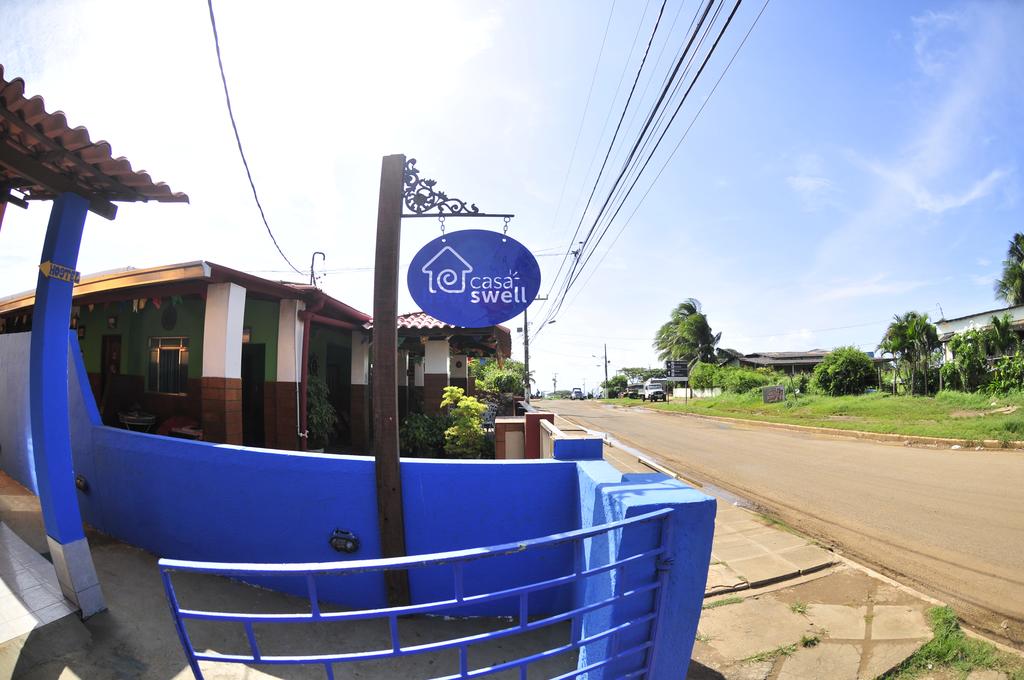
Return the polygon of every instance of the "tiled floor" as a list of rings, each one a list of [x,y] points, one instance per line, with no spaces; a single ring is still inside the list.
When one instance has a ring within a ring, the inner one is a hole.
[[[53,565],[27,544],[4,524],[0,522],[0,643],[4,642],[25,634],[38,627],[75,612],[73,605],[65,599],[60,589]]]

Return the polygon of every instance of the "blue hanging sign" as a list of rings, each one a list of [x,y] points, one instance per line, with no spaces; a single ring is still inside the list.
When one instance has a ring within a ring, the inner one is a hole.
[[[541,277],[539,265],[530,251],[519,242],[500,233],[482,230],[464,230],[449,233],[428,243],[413,257],[407,277],[410,294],[423,311],[440,320],[453,325],[470,328],[491,326],[512,318],[523,312],[536,297],[540,289]]]

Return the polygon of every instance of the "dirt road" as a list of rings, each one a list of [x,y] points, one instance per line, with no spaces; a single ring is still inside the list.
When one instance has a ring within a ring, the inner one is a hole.
[[[968,623],[1024,649],[1024,452],[926,449],[777,430],[655,412],[646,409],[613,407],[590,402],[546,401],[538,404],[589,428],[605,432],[651,456],[683,475],[722,487],[760,505],[798,529],[872,567],[953,605]]]

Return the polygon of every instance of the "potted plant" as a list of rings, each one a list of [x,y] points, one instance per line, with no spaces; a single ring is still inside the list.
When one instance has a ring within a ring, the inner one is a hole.
[[[311,451],[318,451],[322,452],[328,443],[331,434],[338,421],[338,415],[330,399],[330,393],[325,381],[320,378],[311,376],[308,381],[307,392],[307,449]]]

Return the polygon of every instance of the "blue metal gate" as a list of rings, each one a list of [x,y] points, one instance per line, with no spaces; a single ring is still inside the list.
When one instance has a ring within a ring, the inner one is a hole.
[[[496,546],[398,558],[303,564],[239,564],[160,559],[159,566],[179,638],[196,679],[203,679],[198,661],[256,664],[322,666],[329,680],[334,679],[334,664],[385,659],[455,649],[459,656],[459,672],[446,678],[475,678],[518,669],[520,678],[524,680],[532,663],[605,641],[603,658],[587,658],[587,666],[558,677],[573,678],[632,657],[644,656],[642,666],[620,677],[642,678],[648,675],[654,653],[668,566],[666,559],[671,508],[589,528]],[[455,597],[405,606],[334,612],[321,611],[317,593],[317,578],[398,569],[411,570],[442,566],[451,568]],[[283,576],[304,578],[310,605],[309,613],[238,613],[180,608],[172,579],[174,572],[211,574],[244,580]],[[388,620],[390,635],[390,648],[354,652],[308,655],[262,655],[254,625],[367,620]],[[403,645],[399,638],[398,617],[421,614],[450,615],[456,608],[518,597],[518,618],[513,625],[499,630],[424,644]],[[466,594],[464,587],[464,567],[470,562],[511,555],[571,543],[574,558],[561,576],[486,593]],[[571,622],[571,634],[568,643],[488,667],[469,669],[469,650],[472,645],[533,631],[562,622]],[[591,602],[578,596],[568,610],[531,620],[529,594],[561,587],[584,588],[583,580],[601,574],[615,575],[610,595]],[[605,538],[639,524],[657,524],[660,538],[653,547],[624,556],[617,554],[598,566],[588,566],[584,557],[584,541]],[[220,654],[195,650],[186,623],[199,620],[235,623],[244,627],[250,654]],[[618,605],[627,613],[599,630],[586,630],[582,622],[588,613]],[[620,650],[620,639],[628,638],[629,647]],[[628,588],[624,576],[627,569],[631,570]],[[642,574],[638,582],[635,571],[640,566]]]

